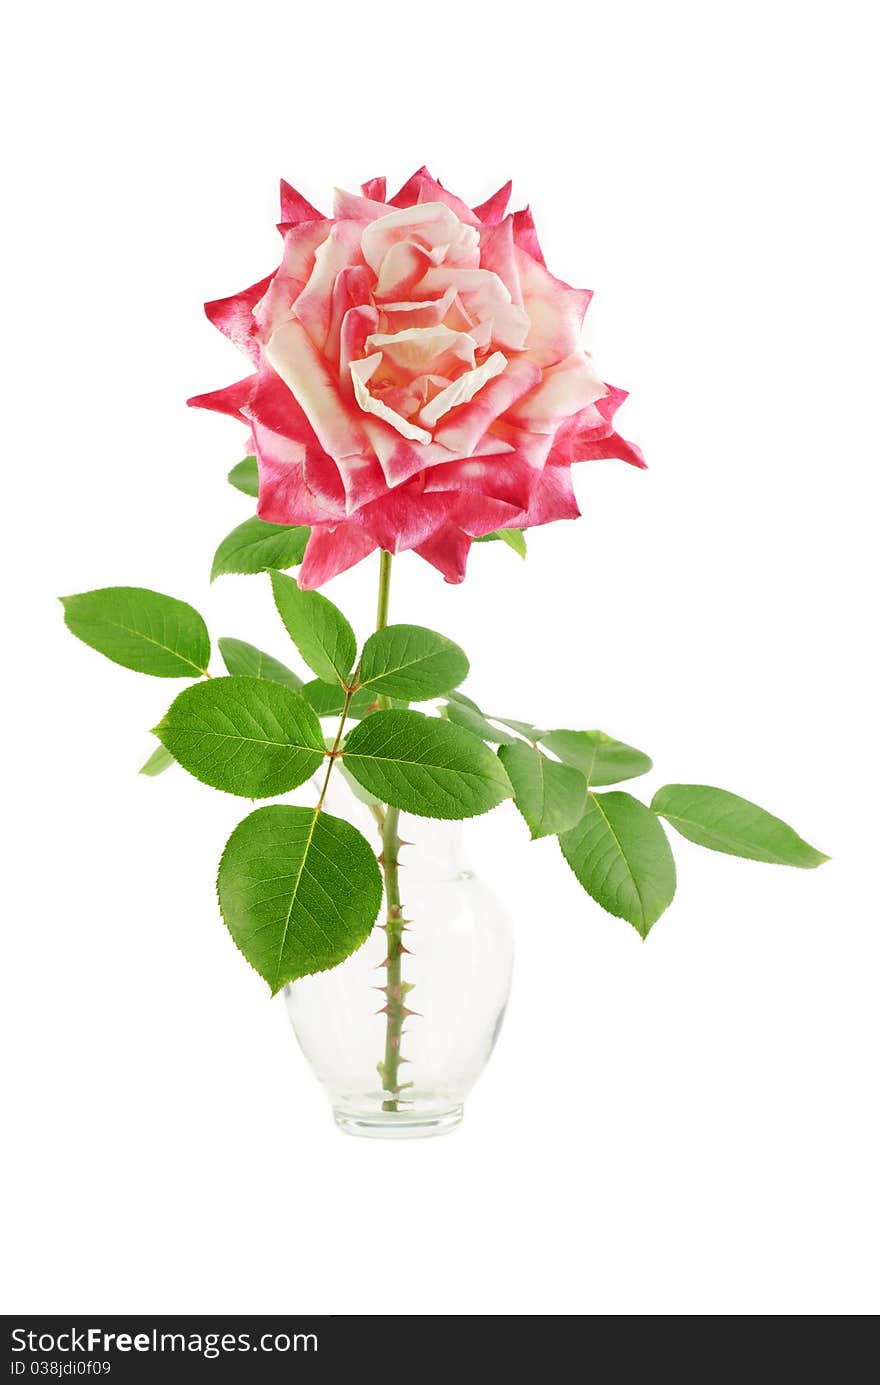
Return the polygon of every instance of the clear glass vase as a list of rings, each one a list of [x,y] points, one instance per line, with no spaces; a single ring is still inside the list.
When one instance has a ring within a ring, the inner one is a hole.
[[[468,865],[463,854],[464,824],[400,816],[400,896],[405,925],[400,970],[407,1011],[400,1040],[391,1032],[386,995],[388,973],[384,910],[368,941],[339,967],[289,984],[283,994],[298,1042],[310,1066],[329,1094],[336,1123],[347,1133],[380,1138],[404,1138],[437,1135],[456,1128],[462,1117],[464,1100],[488,1061],[501,1027],[510,988],[513,957],[513,929],[504,908]],[[338,785],[328,810],[348,817],[381,852],[377,826],[368,808],[352,799],[344,785]],[[385,1058],[395,1047],[399,1055],[398,1087],[389,1092],[385,1085]]]

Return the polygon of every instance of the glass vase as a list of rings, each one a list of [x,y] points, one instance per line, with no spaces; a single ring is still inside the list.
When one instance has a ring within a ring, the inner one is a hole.
[[[349,1134],[381,1138],[423,1137],[449,1132],[461,1122],[464,1101],[486,1064],[497,1040],[509,995],[513,957],[513,929],[505,909],[469,866],[464,853],[465,824],[400,816],[400,893],[403,928],[399,972],[388,968],[385,908],[366,943],[339,966],[288,985],[283,993],[294,1031],[307,1061],[329,1095],[336,1124]],[[352,799],[342,785],[347,801],[328,803],[328,809],[350,818],[381,853],[382,844],[370,809]],[[401,1034],[396,1034],[392,1016],[394,995],[406,1004]],[[390,1069],[397,1080],[386,1080]]]

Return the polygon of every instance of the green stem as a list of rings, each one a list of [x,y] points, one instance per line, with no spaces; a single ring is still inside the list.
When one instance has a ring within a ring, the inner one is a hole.
[[[355,688],[346,688],[346,694],[335,739],[332,747],[328,754],[328,761],[327,768],[316,810],[318,812],[322,809],[333,767],[339,755],[339,749]]]
[[[381,630],[387,626],[388,620],[392,555],[384,550],[380,550],[380,569],[376,629]]]
[[[402,976],[403,934],[405,923],[402,914],[399,880],[399,809],[388,804],[379,822],[382,839],[382,861],[385,887],[387,948],[385,965],[387,974],[384,990],[386,997],[386,1028],[384,1056],[378,1066],[384,1091],[392,1095],[382,1103],[382,1110],[394,1112],[400,1108],[397,1097],[401,1089],[399,1080],[400,1050],[404,1020],[409,1012],[405,1004],[406,989]],[[392,555],[381,550],[376,628],[381,631],[388,623]],[[388,707],[388,699],[381,697],[379,706]]]
[[[398,1107],[400,1052],[403,1025],[407,1012],[402,974],[402,937],[404,926],[400,899],[398,865],[399,840],[398,833],[399,809],[389,806],[386,812],[383,834],[383,866],[386,895],[386,935],[387,943],[385,996],[386,1030],[384,1056],[381,1068],[384,1090],[393,1095],[393,1099],[384,1100],[383,1111],[397,1111]]]

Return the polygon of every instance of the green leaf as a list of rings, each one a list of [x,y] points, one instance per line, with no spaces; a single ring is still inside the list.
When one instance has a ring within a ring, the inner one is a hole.
[[[582,817],[586,804],[587,785],[584,775],[571,767],[551,760],[535,748],[520,741],[507,745],[502,745],[497,752],[513,787],[515,804],[529,827],[532,839],[561,833],[573,827]]]
[[[815,868],[830,859],[806,842],[786,823],[753,803],[730,792],[709,785],[664,785],[655,795],[651,805],[652,810],[663,817],[684,837],[698,844],[716,851],[763,862],[803,868]]]
[[[276,994],[288,981],[336,966],[368,938],[382,902],[382,882],[376,858],[365,838],[350,824],[316,809],[273,804],[256,810],[241,822],[230,837],[221,858],[217,886],[221,914],[238,948]]]
[[[389,710],[371,714],[350,732],[343,748],[344,762],[361,784],[382,801],[424,817],[459,819],[484,813],[511,795],[511,785],[499,760],[478,738],[440,718],[429,718],[415,711]]]
[[[301,590],[295,580],[273,570],[270,574],[276,606],[290,636],[305,661],[318,678],[326,682],[345,681],[349,678],[357,650],[355,635],[347,620],[335,605],[317,592]]]
[[[188,604],[152,590],[134,587],[111,587],[62,598],[67,626],[76,637],[122,666],[157,677],[199,677],[206,672],[210,656],[210,640],[203,618]]]
[[[211,580],[222,574],[254,574],[270,569],[284,569],[301,563],[310,532],[307,527],[269,524],[254,516],[237,526],[220,544],[214,556],[211,573]]]
[[[374,633],[364,644],[357,680],[362,688],[369,688],[373,693],[419,701],[442,695],[464,680],[469,670],[469,663],[463,651],[449,639],[426,628],[410,625],[390,625]]]
[[[460,691],[460,689],[456,689],[448,692],[448,699],[456,703],[467,707],[476,712],[481,710],[475,701]]]
[[[257,498],[259,491],[259,484],[257,460],[255,456],[247,456],[231,469],[227,478],[230,484],[240,491],[249,496]]]
[[[138,773],[151,777],[158,776],[174,763],[174,758],[164,745],[160,744],[153,752]]]
[[[540,735],[542,744],[565,763],[581,771],[591,786],[601,786],[618,783],[647,773],[652,767],[652,760],[642,752],[599,731],[582,731],[558,730]]]
[[[476,542],[500,541],[506,544],[516,552],[520,557],[525,558],[527,554],[526,538],[522,529],[511,528],[513,529],[501,529],[476,539]]]
[[[486,741],[503,745],[515,744],[515,737],[495,726],[475,707],[456,701],[450,701],[445,706],[444,713],[448,720]]]
[[[229,675],[254,677],[285,685],[295,691],[300,691],[303,687],[303,682],[295,673],[280,662],[256,647],[246,642],[228,637],[221,637],[218,641],[218,646]]]
[[[302,694],[319,717],[337,717],[341,715],[345,700],[345,691],[339,683],[330,684],[317,679],[303,685]],[[369,690],[359,691],[352,698],[349,708],[348,716],[352,719],[359,719],[375,708],[376,698]]]
[[[657,819],[645,805],[625,792],[611,792],[598,795],[588,793],[586,810],[579,824],[559,838],[563,854],[581,885],[606,911],[631,923],[643,939],[672,900],[676,883],[675,865],[666,836]]]
[[[249,677],[226,677],[192,685],[178,696],[154,732],[183,767],[201,781],[226,792],[252,798],[270,797],[292,790],[311,776],[324,759],[324,742],[318,718],[302,697],[281,684]]]
[[[535,727],[529,723],[525,723],[521,721],[502,717],[495,717],[494,719],[530,741],[534,742],[542,739],[547,733],[540,729]]]

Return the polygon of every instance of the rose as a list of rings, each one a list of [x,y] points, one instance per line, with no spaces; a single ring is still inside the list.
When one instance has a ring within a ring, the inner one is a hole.
[[[505,216],[510,183],[473,211],[422,169],[386,202],[384,178],[366,183],[361,196],[336,192],[333,218],[326,218],[293,189],[282,182],[283,258],[275,273],[237,295],[205,305],[208,318],[251,358],[255,372],[233,385],[188,402],[234,415],[249,425],[259,469],[259,516],[269,522],[312,526],[298,582],[313,589],[380,547],[392,553],[412,548],[453,582],[462,581],[471,540],[502,528],[525,528],[579,515],[569,475],[572,462],[614,456],[643,467],[640,451],[614,432],[613,415],[626,394],[601,382],[579,340],[590,293],[557,280],[546,268],[529,209]]]

